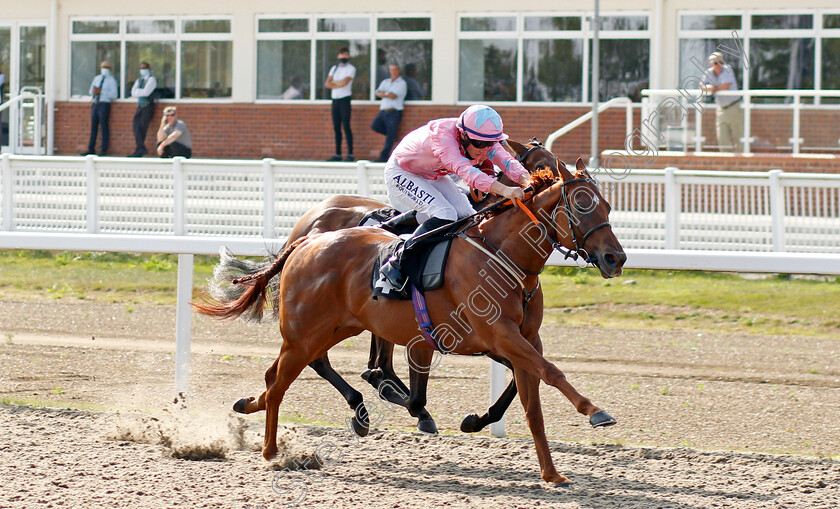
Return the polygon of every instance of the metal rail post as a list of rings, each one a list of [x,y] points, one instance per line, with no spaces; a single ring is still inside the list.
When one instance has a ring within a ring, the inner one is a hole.
[[[192,296],[194,254],[178,254],[178,261],[176,319],[175,381],[176,394],[181,396],[182,401],[186,401],[189,393],[190,379],[191,333],[191,308],[189,302]]]
[[[263,220],[263,236],[267,238],[271,238],[275,236],[274,229],[275,205],[274,198],[274,183],[272,165],[274,159],[266,158],[263,161],[263,211],[264,215]]]
[[[775,169],[769,171],[769,191],[771,219],[772,246],[773,252],[780,252],[785,251],[784,228],[785,205],[784,198],[784,188],[781,179],[783,171],[779,169]]]
[[[2,154],[2,158],[0,158],[0,184],[2,191],[2,231],[10,231],[14,230],[14,183],[9,154]]]
[[[490,363],[490,405],[494,404],[502,394],[506,386],[506,367],[498,362],[491,360]],[[491,435],[498,437],[505,437],[505,421],[504,416],[498,421],[490,424],[489,431]]]

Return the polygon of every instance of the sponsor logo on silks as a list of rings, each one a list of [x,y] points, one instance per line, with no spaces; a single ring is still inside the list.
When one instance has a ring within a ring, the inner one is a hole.
[[[407,177],[397,175],[393,177],[396,187],[405,194],[413,199],[417,203],[422,203],[431,204],[435,199],[435,197],[419,187],[411,180]]]

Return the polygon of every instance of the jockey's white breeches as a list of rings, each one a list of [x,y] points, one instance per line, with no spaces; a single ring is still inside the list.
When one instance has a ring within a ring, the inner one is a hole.
[[[384,173],[387,195],[391,205],[402,213],[411,210],[418,210],[418,222],[422,222],[432,217],[453,221],[476,213],[469,201],[452,179],[446,174],[432,181],[416,174],[403,170],[392,157],[386,165]]]

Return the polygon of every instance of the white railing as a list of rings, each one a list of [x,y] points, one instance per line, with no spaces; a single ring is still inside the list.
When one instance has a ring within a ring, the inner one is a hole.
[[[597,111],[599,114],[610,108],[618,106],[624,106],[626,114],[626,136],[631,136],[633,131],[633,105],[632,100],[626,97],[618,97],[609,100],[599,105]],[[593,112],[589,111],[583,115],[554,132],[547,137],[545,144],[546,148],[551,152],[553,144],[557,139],[593,118]]]
[[[12,153],[20,154],[30,151],[35,154],[46,154],[44,131],[45,96],[39,87],[23,87],[19,95],[0,105],[0,112],[6,110],[10,111],[9,134],[9,148]]]
[[[664,89],[644,89],[642,93],[642,127],[643,140],[659,148],[660,142],[669,150],[673,149],[687,151],[692,144],[695,152],[702,152],[706,139],[702,134],[702,124],[703,112],[707,110],[715,111],[715,103],[702,103],[697,101],[703,96],[700,90]],[[744,116],[744,128],[742,141],[745,153],[751,153],[752,146],[758,141],[752,134],[752,111],[758,109],[791,111],[791,136],[787,139],[792,153],[797,154],[802,151],[804,140],[801,135],[801,115],[803,110],[808,109],[815,110],[828,108],[837,109],[837,105],[820,105],[822,98],[840,98],[840,91],[790,90],[752,90],[750,91],[721,91],[716,93],[722,96],[730,96],[744,98],[739,106]],[[677,110],[670,101],[667,109],[672,116],[680,115],[678,124],[672,125],[660,118],[666,111],[660,111],[662,102],[667,99],[675,101],[681,106]],[[785,98],[785,104],[755,104],[752,98]],[[819,150],[840,150],[840,134],[837,139],[831,139],[831,147],[810,147]],[[802,104],[802,97],[814,97],[814,104]],[[673,136],[679,137],[678,143],[674,141]],[[693,130],[691,124],[693,118]]]
[[[0,159],[0,223],[3,231],[88,233],[93,234],[209,236],[252,238],[286,237],[300,216],[321,200],[336,194],[360,194],[386,201],[381,163],[332,163],[275,161],[240,161],[79,157],[40,157],[3,155]],[[663,170],[631,170],[622,174],[593,171],[613,209],[611,220],[615,231],[626,247],[645,250],[669,249],[718,251],[840,253],[840,175],[787,173],[780,170],[765,172],[694,171],[673,169]]]

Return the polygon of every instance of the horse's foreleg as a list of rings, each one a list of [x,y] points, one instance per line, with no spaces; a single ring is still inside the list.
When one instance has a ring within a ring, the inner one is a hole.
[[[352,420],[354,431],[360,436],[366,436],[369,431],[369,426],[368,413],[363,403],[363,396],[345,381],[341,375],[337,373],[331,365],[327,355],[325,355],[308,364],[320,376],[327,381],[335,388],[339,391],[354,412],[354,417]]]
[[[539,395],[539,379],[535,376],[521,370],[514,370],[514,378],[519,389],[520,398],[524,408],[528,425],[533,437],[542,477],[545,481],[563,484],[567,484],[571,482],[568,478],[557,472],[552,460],[548,442],[545,434],[544,423]]]
[[[558,368],[543,357],[541,353],[541,343],[538,337],[533,338],[533,344],[521,336],[516,326],[512,324],[508,335],[496,342],[497,350],[493,353],[509,360],[514,367],[516,373],[522,369],[536,376],[547,384],[557,388],[574,406],[579,413],[590,417],[603,411],[582,395],[568,382],[564,373]],[[593,425],[613,424],[604,422],[597,424],[590,419]]]
[[[408,405],[407,396],[410,391],[396,374],[393,368],[393,344],[382,338],[372,334],[370,355],[368,363],[368,369],[360,376],[378,390],[380,396],[389,402],[403,406]]]
[[[408,357],[410,369],[410,384],[411,388],[407,407],[411,415],[418,418],[418,429],[422,432],[432,434],[436,434],[438,430],[435,422],[431,416],[425,408],[427,401],[427,392],[430,367],[434,355],[434,351],[426,349],[412,348],[408,350]]]

